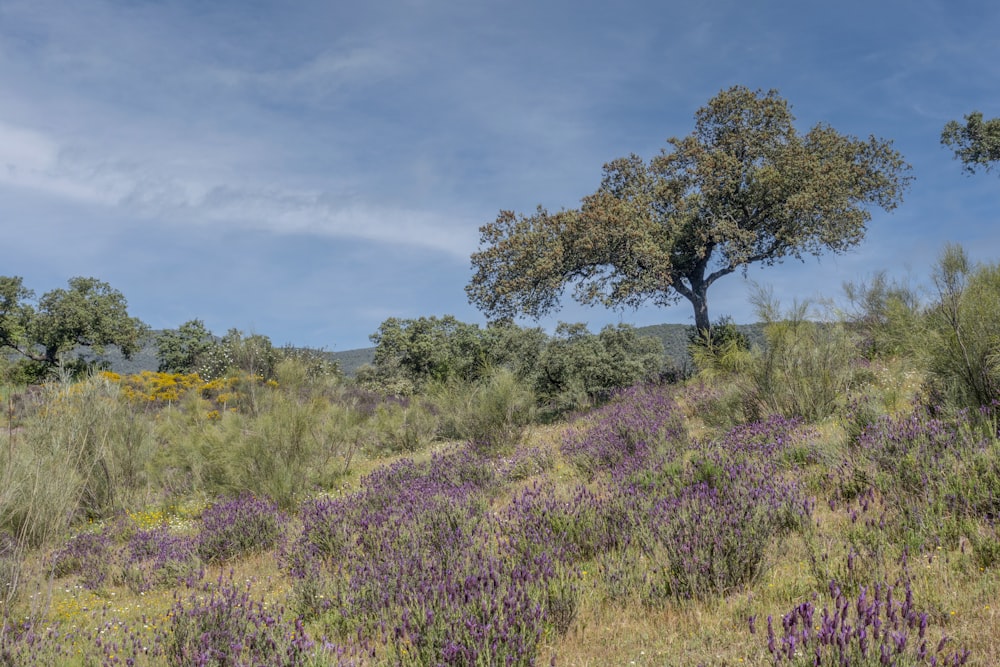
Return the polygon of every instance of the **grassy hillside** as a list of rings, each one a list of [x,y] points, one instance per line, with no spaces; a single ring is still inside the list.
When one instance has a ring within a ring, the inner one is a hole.
[[[201,665],[197,656],[237,656],[241,664],[342,665],[761,665],[1000,664],[1000,539],[995,520],[1000,489],[1000,449],[994,413],[955,413],[920,400],[924,378],[901,359],[855,364],[843,401],[812,423],[771,413],[748,419],[747,403],[791,406],[822,378],[802,365],[803,358],[790,360],[784,383],[810,382],[788,396],[748,378],[633,388],[604,406],[551,425],[504,432],[505,440],[485,437],[508,419],[501,390],[469,387],[436,404],[429,398],[383,401],[331,380],[310,380],[290,365],[271,383],[238,377],[206,384],[190,376],[99,377],[25,398],[0,427],[0,568],[8,629],[0,637],[0,650],[9,664]],[[480,435],[449,440],[465,410]]]

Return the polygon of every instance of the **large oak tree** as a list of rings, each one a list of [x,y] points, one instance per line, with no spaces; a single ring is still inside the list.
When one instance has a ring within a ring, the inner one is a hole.
[[[66,360],[65,355],[78,346],[89,346],[99,353],[108,345],[116,345],[127,359],[140,348],[148,327],[138,319],[128,316],[126,297],[106,283],[93,278],[78,277],[68,280],[68,289],[52,289],[34,303],[34,292],[24,286],[21,277],[0,276],[0,353],[15,352],[33,366],[29,374],[40,380]]]
[[[582,200],[580,208],[551,213],[540,207],[530,216],[502,210],[495,221],[481,227],[480,249],[471,256],[474,276],[466,289],[470,301],[492,319],[508,319],[522,314],[536,319],[556,309],[564,289],[572,285],[578,302],[616,307],[635,307],[646,302],[668,306],[683,297],[693,305],[697,329],[709,331],[708,289],[717,279],[754,264],[772,265],[788,257],[847,251],[862,241],[873,205],[888,211],[897,207],[910,180],[909,167],[887,139],[846,136],[821,123],[802,135],[796,131],[788,103],[773,90],[766,92],[734,87],[719,93],[695,114],[695,130],[687,137],[667,139],[668,147],[647,163],[635,154],[606,164],[600,188]]]

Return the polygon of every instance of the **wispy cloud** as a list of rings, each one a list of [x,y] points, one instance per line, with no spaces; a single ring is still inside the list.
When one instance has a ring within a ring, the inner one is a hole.
[[[440,213],[368,203],[342,202],[328,192],[293,189],[283,185],[255,184],[252,180],[228,182],[192,179],[190,174],[171,171],[168,165],[145,156],[97,156],[69,147],[62,148],[54,138],[37,131],[0,122],[0,184],[14,189],[25,189],[57,197],[122,209],[140,218],[153,219],[178,225],[219,224],[278,233],[357,238],[392,244],[413,245],[467,257],[475,242],[467,221],[457,220]],[[236,174],[240,168],[234,164],[222,169],[215,169]]]
[[[350,46],[339,50],[327,49],[301,62],[284,65],[266,65],[262,68],[212,66],[193,75],[210,83],[222,85],[234,94],[247,95],[285,105],[304,104],[311,106],[328,106],[342,104],[351,87],[370,86],[387,77],[398,76],[406,70],[406,64],[390,45]]]

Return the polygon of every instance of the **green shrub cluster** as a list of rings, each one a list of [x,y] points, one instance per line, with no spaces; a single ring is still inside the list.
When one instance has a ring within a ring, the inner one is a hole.
[[[436,394],[447,393],[460,385],[475,393],[494,382],[497,371],[501,368],[528,391],[533,392],[544,413],[556,414],[593,405],[607,399],[613,391],[659,377],[665,364],[662,342],[652,337],[640,335],[629,325],[608,326],[597,334],[590,333],[584,324],[559,324],[551,337],[537,328],[523,328],[510,323],[493,324],[483,329],[475,325],[460,322],[452,316],[404,320],[393,318],[386,320],[371,338],[376,345],[373,365],[359,371],[358,380],[361,385],[380,393],[401,396],[429,393]]]

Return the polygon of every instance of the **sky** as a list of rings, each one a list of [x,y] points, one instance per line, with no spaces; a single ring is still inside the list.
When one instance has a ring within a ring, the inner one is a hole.
[[[991,0],[757,1],[370,0],[366,2],[239,0],[0,0],[0,275],[17,275],[39,295],[80,276],[95,276],[126,295],[130,313],[157,330],[198,318],[219,335],[232,327],[289,344],[339,351],[370,346],[369,337],[387,317],[454,316],[466,322],[486,323],[464,294],[481,227],[501,211],[573,208],[599,185],[603,163],[634,153],[650,160],[665,147],[667,138],[692,132],[695,112],[720,91],[735,85],[776,90],[790,103],[800,132],[824,122],[844,134],[889,138],[912,166],[913,183],[895,212],[873,211],[866,239],[856,250],[726,276],[708,292],[711,316],[755,321],[749,295],[757,282],[783,303],[840,296],[844,281],[867,281],[877,271],[922,285],[946,242],[962,243],[975,262],[1000,262],[1000,180],[996,172],[967,176],[939,139],[943,125],[974,110],[1000,117],[1000,4]],[[566,294],[561,311],[539,323],[551,331],[557,321],[586,322],[593,332],[608,324],[694,323],[690,303],[621,311],[579,306]]]

